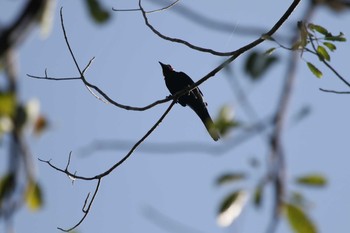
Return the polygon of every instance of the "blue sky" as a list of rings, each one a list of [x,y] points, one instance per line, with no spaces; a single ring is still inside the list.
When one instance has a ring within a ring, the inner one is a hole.
[[[39,98],[42,113],[49,118],[51,127],[42,137],[29,139],[33,156],[37,158],[48,159],[60,167],[65,167],[69,152],[73,150],[72,169],[80,174],[89,176],[102,172],[124,155],[127,151],[115,150],[106,150],[87,155],[81,153],[80,149],[96,140],[131,140],[136,142],[156,121],[165,110],[169,103],[161,105],[144,112],[127,111],[102,102],[93,97],[80,81],[56,82],[29,79],[26,74],[43,75],[46,67],[49,75],[60,77],[78,76],[65,44],[59,21],[59,7],[63,6],[64,18],[69,40],[79,63],[82,67],[94,56],[95,60],[87,73],[87,78],[102,89],[112,98],[121,103],[136,106],[143,106],[168,95],[158,61],[171,64],[175,70],[187,72],[194,80],[198,80],[218,65],[223,58],[191,50],[186,47],[160,39],[145,26],[140,12],[111,12],[112,20],[105,25],[99,26],[92,22],[82,1],[63,1],[57,2],[52,32],[47,39],[42,40],[39,29],[34,29],[18,50],[21,98],[24,102],[31,98]],[[144,211],[147,206],[151,206],[168,216],[201,232],[262,232],[267,226],[271,208],[271,190],[267,189],[263,208],[257,211],[252,206],[245,209],[242,216],[227,230],[216,226],[216,210],[223,197],[234,188],[241,187],[251,192],[265,170],[265,162],[268,151],[264,138],[259,136],[220,156],[197,153],[167,154],[155,154],[142,152],[142,145],[125,164],[103,180],[100,190],[90,213],[84,223],[78,228],[79,232],[168,232],[148,219]],[[311,172],[321,172],[329,178],[329,185],[323,189],[302,189],[303,193],[314,203],[309,214],[322,232],[343,232],[349,228],[348,216],[350,188],[348,184],[349,171],[348,142],[349,124],[348,96],[328,94],[318,91],[319,87],[346,91],[345,86],[312,57],[307,57],[325,71],[322,79],[315,78],[307,69],[304,63],[300,62],[289,114],[293,115],[303,106],[311,106],[311,114],[299,124],[293,125],[289,116],[283,138],[287,160],[287,172],[290,190],[298,189],[292,183],[293,176]],[[236,33],[236,27],[257,27],[265,30],[272,26],[288,7],[290,1],[202,1],[192,1],[182,1],[170,10],[149,15],[149,20],[158,30],[167,35],[187,40],[195,44],[221,51],[232,51],[257,38],[257,35],[241,36]],[[24,208],[16,215],[14,224],[17,232],[55,232],[57,227],[70,227],[82,216],[81,208],[88,192],[93,191],[95,182],[76,181],[73,185],[67,177],[38,162],[37,166],[38,178],[45,192],[45,205],[41,211],[33,213]],[[240,57],[234,64],[234,78],[239,79],[247,91],[251,102],[261,118],[269,116],[276,107],[286,69],[287,51],[277,50],[281,60],[277,69],[269,71],[257,85],[248,81],[241,69],[245,56]],[[217,143],[213,142],[193,112],[189,109],[176,105],[167,117],[146,142],[175,142],[192,141],[220,147],[229,139],[223,139]],[[245,116],[233,93],[225,73],[221,72],[201,86],[211,114],[214,118],[223,104],[232,106],[238,118]],[[321,8],[315,15],[313,22],[324,26],[335,33],[342,31],[346,36],[350,35],[350,15],[330,12]],[[181,4],[211,19],[232,24],[232,31],[209,30],[205,27],[189,21],[175,11]],[[220,188],[214,185],[215,178],[227,171],[244,171],[250,171],[249,181],[240,183],[235,186]],[[339,44],[331,62],[340,73],[349,78],[348,58],[350,53],[349,43]],[[303,1],[281,30],[281,35],[286,35],[305,10],[307,2]],[[4,0],[0,5],[1,20],[7,19],[17,8],[19,3]],[[107,8],[137,8],[138,1],[102,1]],[[258,170],[252,170],[247,162],[252,157],[259,159],[263,166]],[[166,4],[154,1],[144,1],[145,8],[154,9]],[[283,220],[278,232],[291,232]],[[268,42],[257,47],[263,51],[275,45]],[[237,136],[234,131],[229,137]]]

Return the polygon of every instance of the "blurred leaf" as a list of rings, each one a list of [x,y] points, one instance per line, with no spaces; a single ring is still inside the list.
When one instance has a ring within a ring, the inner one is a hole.
[[[216,182],[218,185],[222,185],[235,182],[235,181],[239,181],[246,178],[246,175],[243,173],[229,173],[222,175],[218,178]]]
[[[294,191],[292,192],[291,193],[291,197],[289,198],[290,202],[291,203],[297,206],[304,207],[309,207],[313,204],[308,200],[307,200],[303,194],[299,192]]]
[[[317,48],[317,53],[320,57],[320,60],[324,60],[322,59],[329,61],[330,61],[330,57],[328,53],[324,47],[319,45]]]
[[[215,127],[219,132],[222,136],[224,136],[233,128],[237,127],[239,124],[238,122],[234,120],[234,114],[232,108],[226,105],[222,107],[219,112],[219,116],[215,119]]]
[[[6,175],[2,177],[1,176],[0,183],[0,208],[2,203],[2,202],[5,197],[10,193],[13,191],[15,184],[15,175],[12,173]]]
[[[110,17],[110,12],[103,8],[102,7],[100,3],[100,0],[86,0],[89,12],[92,18],[98,23],[105,23]]]
[[[43,198],[41,188],[38,183],[32,181],[28,183],[25,195],[25,200],[27,205],[30,210],[35,211],[41,208],[43,204]]]
[[[299,109],[297,113],[292,117],[293,119],[293,123],[298,123],[302,120],[303,120],[308,116],[309,116],[311,112],[311,107],[309,105],[305,105],[300,108],[302,109]]]
[[[284,206],[284,212],[291,228],[292,228],[293,232],[298,233],[317,233],[316,227],[306,214],[305,214],[303,210],[297,206],[289,203],[285,203]]]
[[[42,8],[39,13],[39,20],[41,32],[41,36],[46,39],[49,35],[52,29],[53,23],[53,19],[55,14],[56,0],[50,0],[48,1],[44,1]]]
[[[36,120],[34,126],[34,134],[36,135],[40,135],[46,128],[47,130],[48,125],[48,121],[47,120],[44,116],[40,115]]]
[[[322,43],[331,51],[333,52],[335,49],[336,51],[336,47],[333,43],[327,42]]]
[[[263,189],[262,185],[258,185],[255,190],[254,195],[254,199],[253,199],[255,207],[259,208],[261,205],[262,201]]]
[[[327,184],[327,180],[323,175],[314,173],[316,174],[310,174],[302,176],[296,178],[296,183],[309,186],[318,187],[322,187],[326,185]]]
[[[19,105],[17,108],[16,114],[15,125],[16,123],[16,128],[18,129],[22,129],[25,125],[28,119],[28,115],[24,106],[23,105]]]
[[[5,93],[0,93],[0,116],[6,116],[12,118],[15,112],[16,102],[16,100],[15,95],[12,93],[7,92]]]
[[[278,60],[277,56],[269,55],[267,55],[263,52],[252,51],[248,56],[245,65],[245,72],[254,80],[255,80],[261,77],[274,63],[278,61]]]
[[[309,24],[308,25],[308,26],[311,30],[319,32],[321,34],[326,35],[326,36],[330,34],[327,29],[326,29],[323,27],[319,25],[316,25],[311,23]]]
[[[322,73],[320,70],[315,67],[312,63],[308,62],[307,61],[307,65],[310,70],[317,78],[321,78],[323,74]]]
[[[238,190],[228,195],[222,202],[219,209],[218,214],[217,221],[218,225],[222,227],[226,227],[230,225],[241,213],[247,201],[248,195],[246,191],[242,190]]]
[[[265,51],[264,54],[266,55],[270,55],[277,49],[273,47],[274,48],[271,48]]]

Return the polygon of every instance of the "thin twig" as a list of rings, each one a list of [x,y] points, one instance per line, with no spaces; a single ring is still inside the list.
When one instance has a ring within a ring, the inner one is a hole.
[[[322,63],[324,63],[338,78],[349,87],[350,87],[350,83],[343,77],[321,56],[317,53],[317,49],[315,45],[313,40],[309,34],[309,39],[313,49],[314,49],[314,54],[318,55],[318,57]],[[309,51],[311,50],[306,50]]]
[[[51,163],[51,160],[46,160],[40,159],[38,160],[47,164],[54,169],[65,174],[74,179],[87,180],[93,180],[100,179],[106,176],[126,161],[132,154],[143,141],[156,129],[170,111],[176,102],[175,99],[169,106],[163,114],[158,120],[142,138],[134,144],[134,145],[125,156],[112,166],[112,167],[105,171],[97,175],[89,177],[74,174],[68,170],[62,169]]]
[[[166,6],[162,8],[149,11],[145,11],[146,15],[147,14],[163,11],[168,9],[172,7],[177,4],[180,0],[176,0],[176,1],[167,6]],[[137,11],[141,11],[141,9],[140,8],[126,9],[120,9],[112,8],[113,11],[120,12],[128,12]]]
[[[85,200],[83,210],[84,215],[83,216],[74,226],[68,229],[64,229],[60,227],[56,228],[58,229],[65,232],[69,232],[75,229],[84,221],[88,214],[91,208],[92,204],[94,201],[99,189],[101,183],[101,179],[103,178],[99,178],[98,180],[97,178],[97,184],[93,195],[90,201],[86,210],[84,210],[85,205],[86,207],[87,200],[89,196],[89,193]]]
[[[325,92],[329,93],[342,94],[350,94],[350,92],[348,91],[339,91],[331,90],[320,88],[319,89],[319,90]]]

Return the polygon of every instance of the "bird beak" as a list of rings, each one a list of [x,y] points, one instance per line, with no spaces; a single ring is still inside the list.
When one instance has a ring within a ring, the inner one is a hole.
[[[163,63],[159,62],[159,63],[163,68],[164,64]]]

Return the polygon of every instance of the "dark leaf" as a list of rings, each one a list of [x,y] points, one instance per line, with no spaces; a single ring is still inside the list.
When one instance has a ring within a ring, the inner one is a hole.
[[[294,204],[286,203],[284,205],[284,212],[291,228],[295,233],[317,233],[317,230],[315,226],[309,217],[305,214],[303,210]]]
[[[246,191],[242,190],[238,190],[228,195],[223,201],[220,206],[218,213],[217,221],[220,226],[225,227],[229,226],[241,213],[246,203],[247,199],[247,195]]]
[[[263,187],[260,185],[258,185],[255,190],[254,195],[254,203],[255,207],[259,208],[260,206],[261,208],[262,199],[263,191]]]
[[[222,175],[218,178],[216,182],[218,185],[222,185],[230,183],[237,181],[239,181],[246,178],[246,175],[243,173],[229,173]]]
[[[95,22],[100,23],[105,23],[110,17],[110,13],[105,9],[101,6],[100,0],[86,0],[86,1],[90,14],[95,21]]]
[[[0,182],[0,207],[1,209],[3,199],[13,191],[15,184],[15,178],[14,174],[10,173],[12,174],[8,174],[3,177],[1,177]]]
[[[269,55],[269,56],[264,53],[265,52],[260,52],[254,51],[248,56],[246,61],[245,68],[246,73],[254,80],[255,80],[261,77],[274,63],[278,61],[278,60],[277,56]]]

